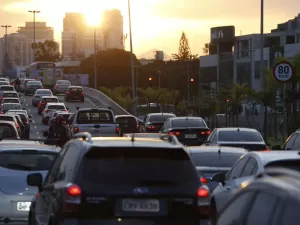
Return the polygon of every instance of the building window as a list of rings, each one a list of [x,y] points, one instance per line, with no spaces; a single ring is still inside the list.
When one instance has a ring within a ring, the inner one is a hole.
[[[255,64],[255,73],[254,78],[256,79],[260,79],[260,61],[256,61]],[[266,60],[264,60],[264,67],[267,67],[268,65],[268,61]]]
[[[296,43],[300,43],[300,33],[297,33],[296,36]]]

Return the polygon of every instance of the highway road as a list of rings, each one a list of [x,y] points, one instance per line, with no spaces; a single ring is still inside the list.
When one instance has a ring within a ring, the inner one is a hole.
[[[41,119],[41,115],[39,115],[37,111],[37,107],[33,107],[32,104],[32,96],[24,96],[24,94],[22,94],[20,98],[20,100],[22,103],[24,108],[28,111],[29,115],[32,115],[32,120],[30,130],[30,138],[34,139],[43,138],[43,130],[44,130],[48,127],[47,125],[43,125]],[[69,108],[70,113],[71,112],[75,112],[77,107],[84,108],[99,106],[101,106],[88,97],[85,97],[85,102],[65,102],[64,100],[64,96],[62,95],[58,95],[60,101],[65,103],[66,107]]]

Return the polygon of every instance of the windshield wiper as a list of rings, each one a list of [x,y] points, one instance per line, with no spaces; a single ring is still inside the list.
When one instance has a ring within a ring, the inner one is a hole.
[[[30,171],[35,169],[33,167],[19,164],[7,164],[6,167],[9,168],[14,169],[25,170]]]

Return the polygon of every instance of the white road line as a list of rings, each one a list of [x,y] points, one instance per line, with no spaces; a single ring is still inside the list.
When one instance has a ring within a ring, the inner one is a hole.
[[[31,109],[28,109],[28,111],[31,111]]]
[[[35,130],[37,127],[38,126],[34,126]]]
[[[90,100],[91,99],[86,98],[84,99],[86,100],[95,107],[97,106]]]
[[[36,123],[35,122],[33,119],[32,123]]]
[[[37,132],[37,135],[39,135],[39,132]]]

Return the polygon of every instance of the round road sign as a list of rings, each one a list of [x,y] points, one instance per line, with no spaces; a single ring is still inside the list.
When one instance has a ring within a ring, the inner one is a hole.
[[[291,63],[284,61],[277,63],[273,68],[273,75],[276,80],[280,82],[287,82],[291,79],[294,74],[294,70],[292,65],[291,64]]]

